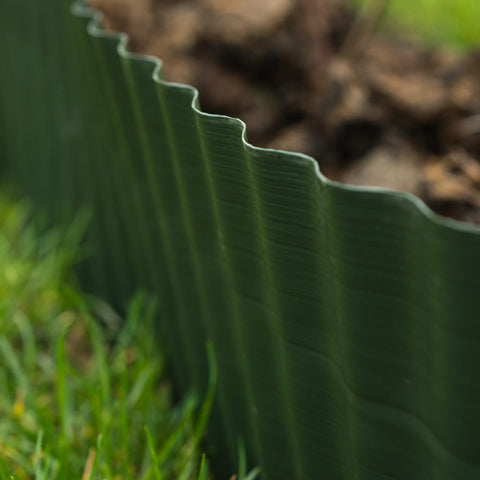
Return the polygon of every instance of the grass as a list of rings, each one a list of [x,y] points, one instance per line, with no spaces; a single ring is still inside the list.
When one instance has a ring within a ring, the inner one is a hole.
[[[53,230],[40,235],[32,225],[28,206],[0,199],[0,366],[0,480],[28,479],[45,480],[81,479],[206,480],[211,478],[207,461],[201,453],[201,444],[215,390],[215,363],[210,352],[211,376],[206,396],[201,405],[193,395],[187,395],[179,405],[173,405],[170,386],[164,377],[164,359],[151,333],[156,316],[156,303],[140,293],[133,299],[125,321],[121,321],[111,309],[100,300],[87,297],[74,289],[70,271],[77,255],[81,228],[77,224],[67,230]],[[239,450],[239,480],[252,480],[258,475],[258,469],[246,475],[244,449]]]
[[[428,45],[442,45],[455,48],[480,47],[480,30],[479,26],[480,12],[480,2],[476,0],[388,0],[389,4],[386,17],[386,26],[392,30],[407,32]],[[355,3],[363,5],[371,4],[380,0],[351,0]]]

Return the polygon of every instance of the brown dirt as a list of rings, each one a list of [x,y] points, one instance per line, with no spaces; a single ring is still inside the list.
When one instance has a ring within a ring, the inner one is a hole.
[[[238,117],[246,121],[249,141],[258,146],[272,147],[306,153],[316,158],[323,173],[330,178],[351,184],[381,186],[415,193],[439,214],[469,222],[480,223],[480,52],[455,54],[440,50],[427,50],[406,39],[386,37],[375,30],[376,13],[372,10],[364,16],[357,16],[343,0],[272,0],[233,2],[229,0],[91,0],[92,5],[105,12],[104,27],[130,34],[132,50],[160,57],[164,62],[164,77],[171,81],[192,84],[200,90],[200,101],[205,111]]]

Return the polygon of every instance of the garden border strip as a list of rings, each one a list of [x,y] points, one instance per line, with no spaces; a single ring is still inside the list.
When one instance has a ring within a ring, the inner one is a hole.
[[[204,391],[209,377],[204,345],[211,340],[218,363],[217,393],[208,438],[216,452],[218,472],[231,473],[240,436],[244,439],[249,460],[261,467],[264,479],[321,479],[472,480],[479,477],[480,385],[476,369],[480,362],[480,303],[478,299],[480,252],[479,228],[437,216],[421,200],[409,194],[381,189],[345,186],[324,178],[315,160],[305,155],[257,148],[246,143],[246,127],[242,121],[199,111],[198,91],[191,87],[161,81],[161,61],[127,52],[127,36],[102,32],[99,15],[77,2],[72,8],[73,18],[62,0],[51,0],[41,6],[22,0],[4,0],[0,13],[9,13],[9,22],[1,23],[6,76],[0,80],[0,124],[4,130],[1,146],[4,181],[16,185],[55,221],[64,221],[85,204],[93,213],[87,239],[94,253],[79,269],[84,288],[121,306],[138,287],[158,295],[161,306],[161,324],[166,330],[177,388]]]

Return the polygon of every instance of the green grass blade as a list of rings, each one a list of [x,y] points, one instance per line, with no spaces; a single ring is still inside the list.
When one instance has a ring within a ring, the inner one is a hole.
[[[207,353],[209,369],[210,372],[207,390],[204,401],[201,408],[193,434],[194,444],[196,448],[204,437],[208,421],[214,400],[217,382],[217,368],[213,344],[209,342],[207,345]]]
[[[205,455],[202,455],[202,458],[199,471],[197,480],[207,480],[208,472],[208,464]]]
[[[238,476],[239,480],[245,480],[246,475],[247,463],[245,447],[243,440],[241,440],[240,442],[239,440],[238,451]]]
[[[1,353],[6,366],[8,367],[14,378],[17,386],[21,390],[26,393],[29,391],[29,383],[28,378],[18,358],[15,354],[15,351],[10,343],[6,337],[0,336],[0,353]]]
[[[61,429],[62,433],[59,440],[66,452],[68,451],[72,441],[72,407],[67,386],[67,380],[68,376],[65,340],[69,328],[65,328],[57,342],[56,358],[57,364],[57,373],[56,377],[57,381],[57,399],[58,403]],[[64,453],[67,457],[69,453]]]
[[[244,480],[254,480],[260,475],[261,471],[262,470],[258,467],[255,467],[245,478],[244,476]]]
[[[45,478],[43,473],[42,462],[41,460],[42,454],[43,430],[38,433],[37,440],[35,446],[35,450],[34,454],[33,465],[36,480],[42,480]]]
[[[155,477],[156,480],[163,480],[163,476],[161,470],[160,463],[156,453],[155,447],[152,436],[147,426],[144,429],[147,440],[153,466]]]

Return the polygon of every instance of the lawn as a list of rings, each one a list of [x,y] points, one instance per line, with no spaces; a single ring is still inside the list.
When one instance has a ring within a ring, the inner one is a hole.
[[[67,229],[50,230],[40,234],[33,224],[28,205],[0,198],[0,400],[0,479],[113,479],[153,479],[205,480],[211,478],[205,458],[202,454],[202,442],[215,388],[215,362],[211,361],[211,380],[205,399],[201,402],[191,394],[178,404],[173,405],[170,385],[164,376],[164,358],[152,333],[156,316],[156,302],[141,293],[134,298],[125,320],[120,319],[110,307],[99,299],[88,297],[78,291],[71,268],[82,249],[79,247],[83,222],[77,221]],[[256,472],[248,476],[241,474],[240,478],[254,479]],[[239,468],[245,472],[244,462]]]

